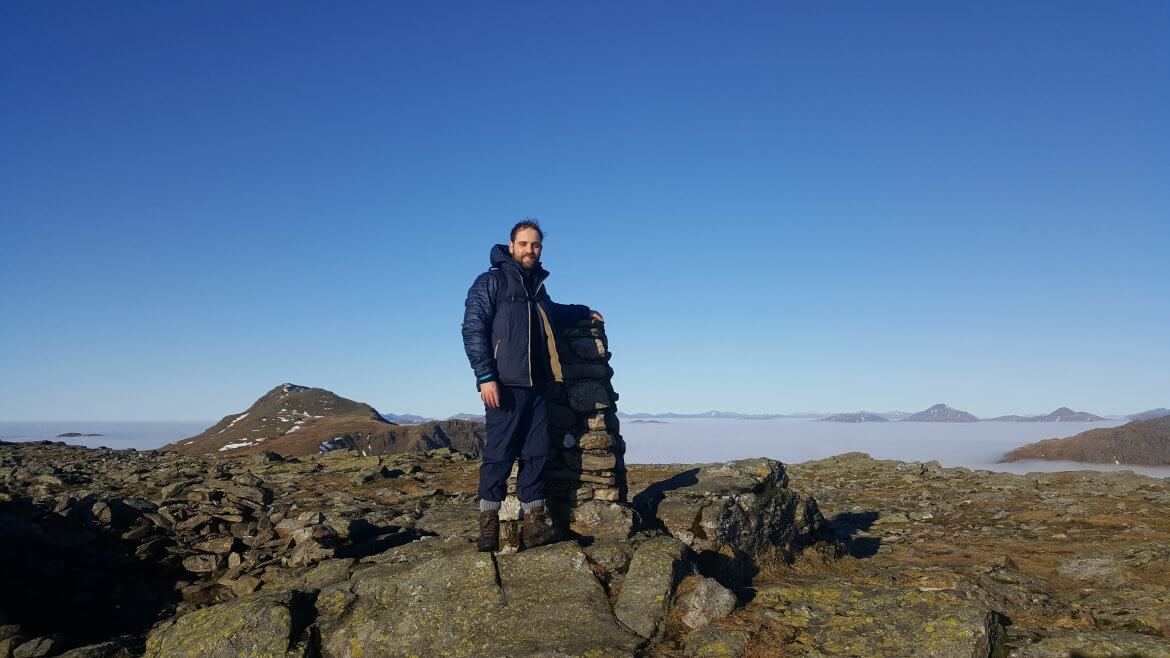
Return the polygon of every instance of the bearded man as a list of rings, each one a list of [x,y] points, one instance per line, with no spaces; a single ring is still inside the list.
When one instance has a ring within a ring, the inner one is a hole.
[[[556,326],[571,326],[590,319],[604,321],[601,315],[585,306],[553,303],[543,283],[549,274],[542,266],[543,233],[537,220],[525,219],[512,228],[508,245],[497,244],[490,250],[490,269],[477,277],[468,292],[462,329],[465,351],[476,378],[476,384],[485,407],[487,439],[479,474],[479,534],[477,546],[480,551],[497,551],[499,546],[499,511],[506,494],[506,483],[514,461],[520,459],[517,484],[522,520],[521,543],[526,549],[554,541],[556,535],[545,504],[546,488],[544,469],[550,446],[547,403],[550,383],[563,380],[554,335]]]

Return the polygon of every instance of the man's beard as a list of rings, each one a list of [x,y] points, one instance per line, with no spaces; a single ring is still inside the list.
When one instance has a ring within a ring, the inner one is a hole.
[[[513,258],[520,266],[526,269],[534,269],[539,262],[537,258],[533,256],[530,261],[526,261],[525,259],[521,258]]]

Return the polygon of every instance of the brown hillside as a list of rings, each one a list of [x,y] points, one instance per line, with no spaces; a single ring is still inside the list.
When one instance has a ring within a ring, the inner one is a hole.
[[[301,386],[285,383],[267,392],[242,413],[229,415],[198,435],[177,441],[162,448],[189,455],[216,454],[234,455],[269,451],[288,456],[319,453],[324,445],[328,448],[352,449],[370,454],[391,454],[444,447],[449,447],[478,456],[485,437],[484,424],[467,421],[441,421],[408,426],[395,425],[383,419],[372,406],[341,397],[325,389]]]
[[[1022,446],[1008,453],[1001,461],[1006,462],[1028,459],[1063,460],[1092,463],[1109,463],[1143,465],[1170,465],[1170,416],[1141,421],[1134,421],[1118,427],[1093,429],[1070,437],[1048,439]]]

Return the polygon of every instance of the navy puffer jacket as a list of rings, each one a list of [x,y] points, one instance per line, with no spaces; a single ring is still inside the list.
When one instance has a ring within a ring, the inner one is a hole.
[[[477,381],[477,389],[482,383],[497,380],[503,385],[530,386],[538,379],[562,381],[560,362],[553,336],[555,326],[570,326],[591,318],[591,310],[586,306],[557,304],[551,300],[543,284],[549,273],[538,263],[531,279],[531,286],[526,286],[520,272],[521,266],[512,259],[506,245],[497,244],[490,250],[491,269],[478,276],[468,291],[462,328],[464,347]],[[533,338],[545,341],[546,349],[542,351],[550,357],[542,363],[532,363],[532,342]],[[545,377],[533,376],[533,368],[544,368]]]

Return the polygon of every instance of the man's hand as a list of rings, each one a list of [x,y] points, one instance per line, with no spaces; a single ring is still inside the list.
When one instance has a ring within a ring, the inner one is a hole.
[[[600,313],[596,311],[592,311],[592,318],[597,321],[600,322],[604,323],[605,321],[604,319]]]
[[[486,406],[493,408],[499,408],[500,404],[499,391],[498,383],[495,381],[490,381],[480,385],[480,390],[481,398]]]

